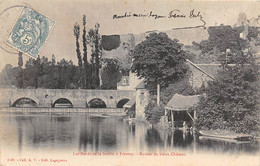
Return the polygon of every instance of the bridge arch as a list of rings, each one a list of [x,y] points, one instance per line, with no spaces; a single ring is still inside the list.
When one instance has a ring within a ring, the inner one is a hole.
[[[123,108],[123,106],[130,100],[128,98],[124,98],[120,100],[117,102],[116,108]]]
[[[107,108],[107,105],[103,99],[99,98],[95,98],[91,99],[88,103],[87,101],[87,104],[86,104],[88,108]]]
[[[53,102],[51,106],[52,107],[59,107],[68,108],[72,108],[73,107],[73,103],[67,98],[61,98],[63,97],[59,98],[54,101]]]
[[[39,99],[33,96],[16,96],[15,98],[14,96],[11,100],[10,105],[12,107],[16,107],[18,103],[19,106],[19,102],[24,102],[25,106],[27,103],[29,107],[33,106],[36,107],[39,105]],[[30,102],[31,104],[33,105],[29,106]]]

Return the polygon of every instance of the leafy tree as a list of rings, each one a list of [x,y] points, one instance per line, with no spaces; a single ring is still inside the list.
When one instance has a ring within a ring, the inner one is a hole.
[[[74,25],[74,30],[73,28],[75,39],[76,37],[76,50],[78,61],[78,67],[79,65],[78,71],[80,78],[79,76],[79,81],[81,89],[83,86],[84,88],[84,82],[85,84],[84,77],[82,77],[82,60],[80,48],[79,41],[80,31],[80,27],[76,22]]]
[[[76,37],[76,50],[78,61],[78,65],[81,66],[82,66],[82,59],[81,55],[79,41],[80,31],[80,27],[76,22],[74,25],[74,30],[73,28],[75,39]]]
[[[171,83],[183,77],[187,71],[188,67],[185,64],[185,53],[182,49],[182,44],[178,43],[178,41],[170,39],[165,33],[152,33],[146,37],[146,40],[137,45],[132,54],[133,57],[132,72],[136,73],[140,77],[145,78],[149,88],[153,88],[156,84],[160,84],[162,87],[166,87]]]
[[[117,60],[110,59],[106,59],[104,63],[104,66],[101,72],[101,77],[102,83],[101,88],[104,89],[117,89],[117,84],[121,79],[121,75],[120,70],[119,72],[120,67]]]
[[[2,69],[0,80],[0,84],[1,86],[5,86],[9,87],[12,86],[17,85],[16,81],[18,80],[16,79],[18,75],[18,70],[15,70],[18,68],[14,68],[12,65],[8,64]]]
[[[259,99],[260,95],[259,90],[259,66],[256,62],[255,57],[251,51],[246,52],[242,52],[235,53],[234,57],[232,61],[235,65],[228,65],[228,63],[222,63],[222,70],[220,70],[215,80],[208,82],[208,86],[206,89],[206,97],[202,97],[198,106],[195,108],[198,112],[197,116],[198,118],[196,124],[199,129],[218,129],[227,130],[240,133],[257,133],[259,130],[260,117],[259,112]]]
[[[161,116],[165,115],[164,114],[164,110],[163,107],[159,106],[157,106],[156,101],[152,99],[151,99],[147,106],[146,106],[145,110],[145,114],[146,120],[152,124],[157,124],[160,120]]]
[[[82,37],[83,47],[83,54],[84,70],[84,80],[85,88],[90,89],[91,87],[91,70],[90,66],[88,62],[87,51],[87,45],[86,30],[86,15],[83,15],[83,33]]]
[[[222,26],[218,26],[210,27],[208,29],[209,36],[208,40],[203,40],[200,44],[200,48],[202,51],[202,53],[213,53],[217,51],[218,52],[226,52],[227,48],[231,50],[231,52],[238,51],[242,51],[246,46],[246,40],[241,38],[240,37],[240,33],[242,33],[245,29],[245,27],[237,27],[233,28],[230,26],[226,26],[220,25]],[[259,31],[254,27],[248,27],[248,32],[247,37],[250,41],[251,37],[256,39],[259,33]]]
[[[81,86],[78,84],[79,76],[76,71],[78,71],[78,67],[77,67],[70,61],[63,59],[59,62],[55,64],[53,59],[55,59],[53,55],[50,62],[47,57],[38,57],[36,60],[31,58],[27,61],[24,69],[18,66],[14,67],[10,65],[6,65],[0,74],[0,86],[14,86],[18,88],[37,88],[60,89],[71,88],[73,89],[78,88]],[[21,86],[20,81],[21,81],[19,76],[20,72],[23,72],[23,86]]]
[[[95,29],[90,29],[90,31],[88,33],[88,38],[91,49],[91,62],[92,80],[91,78],[92,82],[91,84],[93,89],[99,88],[100,84],[99,73],[101,65],[102,54],[101,47],[101,38],[99,32],[100,25],[98,23],[95,25]]]
[[[25,66],[24,73],[24,87],[31,88],[38,88],[39,84],[41,86],[40,84],[42,75],[43,75],[43,67],[40,60],[40,59],[39,55],[38,58],[36,60],[31,58],[27,61]]]

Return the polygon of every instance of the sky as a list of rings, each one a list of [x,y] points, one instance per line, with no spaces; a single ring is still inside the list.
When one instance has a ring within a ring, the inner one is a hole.
[[[130,33],[137,34],[153,30],[163,31],[175,28],[194,26],[201,25],[202,23],[199,18],[187,18],[193,9],[195,14],[199,14],[206,23],[206,27],[220,24],[229,25],[234,25],[237,21],[238,16],[240,12],[246,13],[247,18],[258,17],[260,14],[260,1],[243,1],[239,2],[229,1],[216,1],[212,2],[202,1],[182,1],[164,0],[160,1],[156,0],[111,0],[107,1],[103,0],[43,0],[0,0],[0,13],[10,7],[17,6],[10,9],[0,15],[0,46],[6,50],[0,49],[0,71],[7,64],[17,65],[18,59],[17,51],[13,48],[5,44],[5,42],[9,35],[17,19],[22,11],[24,5],[28,6],[55,21],[55,27],[49,36],[40,53],[40,56],[44,56],[51,59],[53,53],[58,61],[64,58],[68,60],[72,60],[76,65],[77,61],[75,47],[75,38],[73,35],[73,26],[77,21],[82,26],[82,17],[84,13],[87,18],[87,31],[92,28],[98,22],[100,25],[100,35],[121,34],[126,34]],[[141,17],[137,18],[131,17],[113,19],[113,15],[121,16],[126,13],[132,15],[133,13],[145,15],[151,13],[167,17],[172,10],[180,10],[177,13],[186,15],[186,18],[168,18],[156,19],[153,17]],[[28,58],[28,56],[24,55],[24,63]]]

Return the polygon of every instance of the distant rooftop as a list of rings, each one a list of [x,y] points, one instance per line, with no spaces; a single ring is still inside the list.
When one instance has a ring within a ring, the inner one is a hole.
[[[129,82],[129,76],[122,76],[122,77],[120,81],[120,82],[117,83],[117,86],[129,86],[130,85]]]

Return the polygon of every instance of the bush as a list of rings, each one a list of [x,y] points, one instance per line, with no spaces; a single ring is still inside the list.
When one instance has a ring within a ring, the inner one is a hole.
[[[146,107],[145,110],[145,114],[146,120],[152,124],[157,124],[160,120],[161,116],[165,115],[164,114],[164,110],[163,107],[159,106],[157,106],[156,102],[154,100],[150,100],[150,101]]]
[[[199,129],[218,129],[231,131],[239,133],[257,133],[259,130],[260,121],[259,106],[259,84],[259,65],[257,65],[255,60],[253,56],[245,54],[236,54],[236,65],[231,67],[232,66],[225,66],[218,74],[215,80],[209,82],[206,91],[206,97],[202,97],[198,105],[195,109],[197,110],[197,116],[198,118],[196,124]]]

